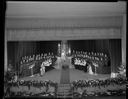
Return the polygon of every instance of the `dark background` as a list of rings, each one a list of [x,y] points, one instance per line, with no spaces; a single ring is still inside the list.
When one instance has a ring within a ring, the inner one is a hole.
[[[121,64],[121,39],[106,39],[102,40],[103,39],[99,40],[70,40],[69,39],[68,44],[71,48],[71,51],[76,50],[74,51],[79,51],[96,52],[101,52],[105,53],[110,57],[111,63],[111,72],[115,72],[117,71],[117,67]],[[15,41],[11,42],[11,41],[7,43],[8,51],[8,64],[11,63],[15,68],[17,67],[21,57],[24,56],[43,53],[54,53],[54,55],[57,55],[58,47],[58,43],[61,43],[61,41]]]

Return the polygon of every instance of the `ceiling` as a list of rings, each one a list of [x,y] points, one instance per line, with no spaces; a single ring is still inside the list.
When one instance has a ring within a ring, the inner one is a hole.
[[[64,18],[79,17],[102,16],[120,16],[125,13],[126,13],[126,3],[124,2],[27,2],[17,1],[19,2],[13,1],[8,1],[7,4],[6,17],[9,18],[42,18]]]
[[[94,38],[98,39],[102,38],[106,39],[107,38],[121,38],[121,36],[120,32],[118,33],[113,31],[112,29],[113,33],[108,31],[107,33],[103,31],[93,32],[94,29],[103,28],[111,31],[111,28],[115,29],[119,28],[119,32],[122,26],[123,20],[123,15],[126,14],[126,3],[124,2],[19,2],[9,1],[11,2],[7,2],[6,19],[6,28],[8,32],[7,35],[8,40],[48,40],[55,39],[53,40],[61,39],[59,40],[66,39],[90,39]],[[76,36],[74,36],[75,34],[74,35],[72,31],[76,31]],[[86,31],[80,31],[78,30],[83,30],[84,28]],[[87,27],[88,28],[90,32],[87,31]],[[35,29],[35,31],[33,30],[31,29]],[[69,34],[71,34],[71,38],[70,36]],[[55,33],[52,32],[55,31]],[[31,32],[28,31],[33,31]],[[67,31],[65,32],[62,31]]]

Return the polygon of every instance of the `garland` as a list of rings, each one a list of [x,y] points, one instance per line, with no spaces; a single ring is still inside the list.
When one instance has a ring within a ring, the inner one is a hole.
[[[57,84],[57,83],[50,80],[44,81],[37,81],[33,80],[27,81],[21,80],[19,81],[9,81],[5,83],[6,87],[5,85],[6,92],[5,90],[5,96],[33,96],[43,96],[54,97],[56,96]],[[83,88],[100,87],[98,88],[104,87],[104,88],[110,85],[117,85],[121,86],[122,85],[126,85],[127,83],[127,79],[122,77],[118,77],[120,78],[111,78],[103,80],[95,79],[97,80],[91,80],[85,81],[87,80],[81,80],[73,81],[71,84],[71,88],[73,92],[73,96],[76,97],[94,96],[111,95],[122,95],[126,94],[126,90],[125,89],[113,90],[107,90],[104,92],[91,91],[91,94],[89,91],[89,94],[85,88],[82,92],[75,92],[74,89]],[[33,87],[42,88],[40,87],[45,87],[46,89],[46,91],[37,93],[31,93],[33,92],[28,93],[24,91],[13,92],[11,91],[10,90],[11,87],[18,87],[20,86],[26,86],[30,89],[31,85]],[[53,87],[55,90],[51,92],[48,91],[50,87]]]
[[[107,86],[117,84],[115,85],[120,85],[120,86],[124,84],[127,84],[127,79],[125,78],[120,78],[122,77],[118,78],[111,78],[103,80],[100,80],[98,79],[86,81],[87,80],[77,80],[72,82],[73,87],[77,88],[79,87],[83,88],[81,87],[100,87],[98,88],[102,87],[106,87]]]
[[[88,92],[85,88],[83,91],[83,88],[100,87],[99,88],[103,87],[105,88],[109,86],[110,85],[119,85],[117,86],[126,85],[127,83],[127,79],[125,78],[119,77],[121,78],[111,78],[103,80],[97,80],[99,79],[94,80],[90,80],[88,81],[84,80],[80,80],[74,81],[71,83],[72,85],[73,96],[76,97],[92,96],[103,96],[107,95],[105,96],[114,95],[124,95],[126,94],[126,90],[124,89],[109,90],[107,90],[103,92],[94,91],[90,91]],[[82,89],[79,91],[77,89],[80,88]],[[74,90],[76,89],[78,91],[76,91]]]
[[[44,95],[49,96],[55,96],[55,92],[49,92],[48,91],[50,87],[56,88],[55,89],[56,92],[57,84],[58,83],[49,80],[45,81],[37,81],[33,80],[27,81],[21,80],[19,81],[10,81],[5,84],[6,86],[5,87],[6,91],[5,92],[5,96],[46,96]],[[31,92],[29,94],[23,91],[24,92],[20,91],[21,92],[17,91],[19,92],[14,92],[10,91],[10,88],[13,87],[18,87],[19,89],[19,86],[27,86],[30,91],[30,87],[34,87],[38,88],[45,87],[46,88],[46,92],[42,92],[38,94],[35,94]]]
[[[87,93],[87,91],[85,89],[84,91],[81,95],[81,93],[75,92],[73,93],[73,97],[83,97],[81,98],[88,96],[115,96],[126,95],[126,90],[118,89],[120,90],[108,90],[104,92],[100,92],[92,91],[91,93]]]
[[[7,84],[7,85],[15,87],[16,86],[32,86],[34,87],[43,86],[41,87],[45,86],[49,86],[47,85],[51,86],[56,87],[57,83],[49,80],[47,81],[36,81],[32,80],[28,81],[21,80],[19,81],[9,81]]]

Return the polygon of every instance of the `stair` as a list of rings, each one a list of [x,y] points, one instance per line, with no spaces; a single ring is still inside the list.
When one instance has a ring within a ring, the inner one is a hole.
[[[71,88],[70,84],[59,84],[58,86],[57,93],[57,97],[64,98],[71,97],[72,99],[73,96],[71,90]]]

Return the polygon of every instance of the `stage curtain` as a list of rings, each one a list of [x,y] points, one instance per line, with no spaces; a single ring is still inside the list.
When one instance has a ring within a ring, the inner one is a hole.
[[[15,65],[16,62],[15,61],[15,56],[17,47],[17,43],[15,42],[7,42],[7,50],[8,62],[8,66],[10,63],[13,67],[14,69],[15,67],[16,63]]]
[[[97,52],[101,52],[105,53],[109,56],[110,55],[109,44],[109,40],[105,39],[107,40],[95,40],[95,46],[94,50]]]
[[[71,45],[72,49],[73,49],[77,51],[81,51],[94,52],[98,52],[103,53],[108,55],[109,58],[110,56],[110,52],[109,43],[109,39],[103,39],[105,40],[99,39],[101,40],[88,40],[76,41],[72,42],[74,41],[70,41],[70,42],[72,46]],[[104,74],[112,72],[111,71],[110,64],[110,60],[108,61],[108,65],[109,66],[105,67],[103,62],[99,62],[99,67],[97,69],[97,73]]]
[[[121,61],[121,39],[113,39],[109,40],[110,47],[110,51],[111,65],[111,72],[117,72],[118,70],[119,65],[120,67]]]
[[[42,41],[44,42],[38,41],[10,41],[7,43],[8,51],[8,62],[13,65],[13,66],[16,71],[20,71],[21,70],[20,63],[19,65],[21,58],[21,57],[28,56],[35,54],[35,55],[43,53],[43,54],[45,53],[54,52],[52,53],[56,55],[57,53],[58,47],[58,43],[60,43],[60,41]],[[33,72],[35,72],[39,71],[39,68],[41,63],[36,62],[36,66],[34,68]],[[28,66],[24,67],[27,68],[27,67]]]
[[[111,65],[110,54],[109,41],[110,40],[107,39],[103,40],[95,40],[95,49],[94,47],[95,52],[101,52],[105,54],[107,54],[108,58],[108,62],[106,66],[105,63],[101,61],[100,63],[99,61],[99,67],[97,69],[97,73],[102,74],[107,74],[111,73]]]
[[[109,55],[110,54],[109,47],[109,40],[105,39],[107,40],[87,40],[73,41],[69,41],[70,45],[71,45],[71,49],[74,50],[80,51],[95,52],[101,52],[105,53]]]
[[[36,49],[36,43],[34,42],[30,42],[26,41],[28,42],[22,41],[23,42],[18,42],[18,46],[16,58],[18,64],[19,63],[21,59],[21,57],[33,55],[35,53]],[[17,67],[21,66],[19,65],[17,65]],[[19,69],[20,68],[18,68],[18,69]]]
[[[8,42],[8,57],[9,63],[11,63],[16,71],[20,71],[20,63],[21,57],[28,56],[36,53],[36,42],[21,41],[20,42],[14,41],[12,42]]]
[[[35,53],[36,51],[36,42],[31,42],[25,41],[27,42],[23,41],[19,41],[21,42],[17,42],[17,51],[15,51],[16,55],[15,54],[16,57],[15,58],[16,62],[19,62],[21,58],[22,57],[31,55]]]

